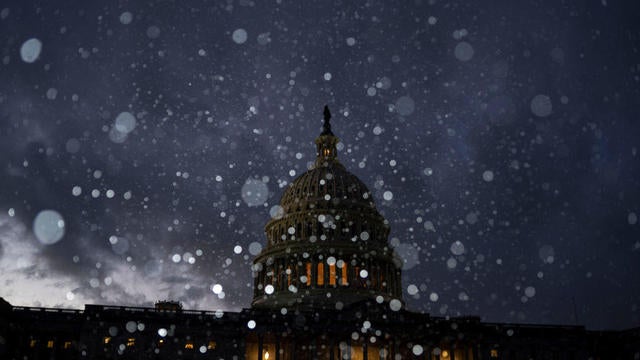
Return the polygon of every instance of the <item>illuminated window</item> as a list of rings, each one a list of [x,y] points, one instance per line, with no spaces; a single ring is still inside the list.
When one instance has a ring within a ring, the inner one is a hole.
[[[265,351],[264,358],[266,360],[268,360],[270,357],[270,353],[267,351]]]
[[[326,157],[330,155],[330,149],[324,149],[323,151],[323,155]]]
[[[28,345],[32,348],[34,348],[36,346],[37,342],[37,340],[30,340],[30,345]]]
[[[321,286],[324,285],[324,264],[322,263],[318,263],[317,270],[317,285]]]
[[[216,347],[216,342],[212,340],[208,342],[207,350],[208,349],[215,349]]]
[[[498,350],[496,349],[492,349],[490,352],[490,356],[493,358],[497,358],[498,356]]]
[[[311,263],[307,263],[306,266],[306,279],[307,277],[306,285],[309,286],[311,285]]]
[[[341,271],[342,285],[344,286],[348,286],[348,276],[347,263],[343,264]]]
[[[335,264],[330,264],[329,267],[329,284],[335,286],[336,284],[336,268]]]
[[[194,344],[191,342],[187,342],[184,347],[186,349],[194,349]]]
[[[71,341],[65,341],[64,344],[64,349],[68,349],[71,348]]]
[[[449,352],[447,350],[443,350],[441,354],[443,359],[448,359],[449,357]]]
[[[128,338],[126,346],[130,347],[135,345],[135,338]]]
[[[49,340],[47,343],[47,348],[53,348],[54,346],[54,342],[53,340]]]
[[[103,341],[105,345],[106,344],[109,344],[111,341],[111,337],[104,337]]]

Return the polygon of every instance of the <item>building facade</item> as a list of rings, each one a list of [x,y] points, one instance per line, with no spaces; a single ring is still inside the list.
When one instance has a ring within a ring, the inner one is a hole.
[[[317,157],[313,168],[300,176],[285,190],[280,203],[281,212],[265,225],[267,244],[253,262],[254,291],[251,307],[239,312],[183,310],[178,303],[158,302],[154,308],[88,305],[82,310],[75,310],[13,306],[0,298],[0,359],[234,359],[279,360],[309,359],[350,360],[424,359],[437,360],[514,359],[640,359],[640,327],[624,331],[589,331],[580,326],[531,325],[481,322],[478,317],[441,318],[408,311],[402,299],[401,262],[388,243],[389,225],[377,210],[371,194],[364,183],[345,169],[338,159],[336,146],[338,139],[331,130],[329,109],[325,107],[323,130],[316,140]]]

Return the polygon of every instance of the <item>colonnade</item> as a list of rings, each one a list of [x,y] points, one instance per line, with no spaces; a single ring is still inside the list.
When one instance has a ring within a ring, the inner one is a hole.
[[[261,270],[256,274],[254,288],[255,296],[261,296],[267,285],[273,286],[274,292],[291,291],[293,286],[298,290],[306,288],[322,288],[343,287],[355,289],[370,289],[398,297],[401,293],[400,271],[393,263],[385,261],[368,261],[355,265],[349,261],[337,259],[329,261],[324,257],[316,259],[309,259],[304,262],[298,261],[293,262],[286,258],[275,259],[271,264],[262,264]]]

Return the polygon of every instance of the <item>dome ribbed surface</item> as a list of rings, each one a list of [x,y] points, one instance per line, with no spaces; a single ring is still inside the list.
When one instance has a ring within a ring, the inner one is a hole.
[[[282,196],[280,205],[286,213],[322,208],[331,209],[344,208],[375,211],[375,204],[371,198],[371,194],[365,184],[358,177],[347,171],[340,163],[335,163],[329,166],[316,167],[306,172],[295,180]]]

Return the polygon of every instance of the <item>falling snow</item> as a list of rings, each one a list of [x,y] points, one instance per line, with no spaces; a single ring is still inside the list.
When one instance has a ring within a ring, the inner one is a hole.
[[[29,7],[19,1],[10,0],[1,8],[0,103],[0,281],[7,300],[18,305],[81,307],[83,302],[151,305],[159,299],[173,298],[191,309],[239,309],[250,305],[253,280],[252,260],[266,249],[265,223],[283,218],[288,210],[280,205],[281,196],[298,177],[315,165],[315,139],[322,129],[322,106],[332,109],[331,130],[339,139],[337,159],[369,189],[361,196],[384,215],[389,229],[388,249],[403,277],[403,299],[375,298],[393,311],[414,310],[438,316],[478,315],[489,321],[575,324],[575,316],[589,327],[620,328],[640,322],[640,286],[634,274],[640,273],[638,122],[638,24],[622,14],[638,13],[633,2],[576,3],[569,9],[557,4],[519,3],[517,7],[458,1],[382,2],[374,6],[352,1],[341,4],[239,1],[220,4],[201,2],[180,6],[171,3],[137,2]],[[381,234],[360,228],[348,236],[360,245],[380,241]],[[14,258],[5,254],[13,244],[20,244],[37,256],[38,276],[34,275],[28,252]],[[324,229],[340,229],[340,215],[318,212],[315,219]],[[137,322],[114,326],[114,336],[141,331]],[[349,264],[336,251],[322,259],[325,266]],[[412,344],[411,351],[418,357],[435,351],[429,344]],[[319,198],[326,204],[349,202],[327,190]],[[301,240],[308,229],[285,228],[281,235]],[[359,267],[359,282],[373,281],[374,268]],[[324,245],[332,240],[313,235],[308,241]],[[172,329],[146,328],[164,338]],[[303,289],[296,284],[284,290],[300,295]],[[268,284],[261,289],[268,296],[278,290]],[[328,178],[308,188],[332,186]],[[566,296],[576,297],[577,316]]]

